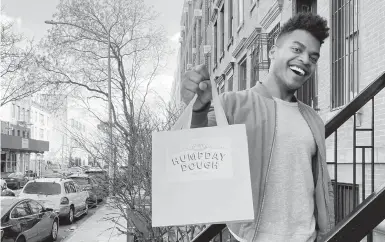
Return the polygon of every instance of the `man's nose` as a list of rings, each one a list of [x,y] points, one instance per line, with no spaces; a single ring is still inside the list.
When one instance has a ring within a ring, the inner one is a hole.
[[[302,61],[304,65],[310,66],[310,59],[309,55],[305,52],[303,52],[300,56],[300,60]]]

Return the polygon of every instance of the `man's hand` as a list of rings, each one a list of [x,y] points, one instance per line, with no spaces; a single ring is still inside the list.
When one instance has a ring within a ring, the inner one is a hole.
[[[183,101],[187,106],[197,92],[198,95],[197,99],[193,107],[193,110],[200,110],[211,101],[212,97],[210,78],[209,73],[205,65],[198,65],[193,68],[193,70],[187,72],[183,75],[182,80],[180,92]]]

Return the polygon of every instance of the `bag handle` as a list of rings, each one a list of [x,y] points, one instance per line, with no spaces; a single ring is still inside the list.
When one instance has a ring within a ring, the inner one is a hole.
[[[218,92],[216,86],[216,85],[213,79],[210,79],[211,84],[212,94],[215,116],[217,122],[217,126],[227,126],[228,122],[224,111],[220,101]],[[190,129],[191,125],[192,114],[193,110],[193,106],[198,96],[195,94],[193,98],[187,106],[183,112],[174,125],[171,130]]]

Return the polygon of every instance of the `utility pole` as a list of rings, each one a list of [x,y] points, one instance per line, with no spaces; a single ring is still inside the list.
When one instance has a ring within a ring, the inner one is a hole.
[[[109,127],[109,154],[110,164],[108,165],[109,169],[109,179],[113,181],[114,181],[114,172],[115,162],[113,158],[113,147],[112,140],[113,142],[112,129],[112,100],[111,95],[112,97],[111,86],[111,64],[110,47],[111,49],[110,36],[112,25],[108,30],[108,105]],[[83,28],[83,27],[73,23],[63,22],[58,22],[54,21],[50,20],[52,21],[45,21],[46,24],[57,25],[66,25],[78,28],[84,31],[91,33],[96,36],[100,36],[101,35],[91,30]],[[113,186],[112,182],[109,182],[109,193],[111,197],[113,190]]]
[[[109,180],[110,178],[109,185],[109,192],[110,196],[115,195],[113,191],[113,183],[115,178],[114,175],[114,163],[113,150],[112,123],[112,112],[111,83],[111,70],[110,49],[110,30],[108,33],[108,105],[109,125],[109,156],[110,160],[109,165]],[[112,177],[112,182],[111,180]]]

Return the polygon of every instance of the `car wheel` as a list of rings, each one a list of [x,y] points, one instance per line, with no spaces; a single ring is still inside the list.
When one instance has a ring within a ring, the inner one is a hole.
[[[56,220],[55,219],[52,225],[51,233],[48,241],[56,241],[58,236],[58,221]]]
[[[89,206],[88,205],[87,200],[85,203],[85,207],[84,214],[87,215],[88,213]]]
[[[74,221],[74,208],[72,207],[70,207],[70,210],[67,216],[67,220],[68,224],[72,224]]]

